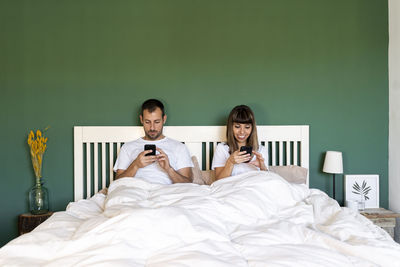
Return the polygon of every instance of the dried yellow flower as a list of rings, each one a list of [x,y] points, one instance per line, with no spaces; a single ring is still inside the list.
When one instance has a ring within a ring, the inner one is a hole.
[[[36,130],[36,138],[35,140],[35,135],[33,131],[30,131],[30,132],[28,136],[27,142],[30,148],[30,152],[31,158],[32,163],[36,178],[39,179],[42,177],[41,174],[43,155],[45,152],[47,147],[46,143],[48,139],[48,138],[44,136],[44,131],[43,134],[40,130]],[[44,130],[46,131],[49,127],[48,127]]]

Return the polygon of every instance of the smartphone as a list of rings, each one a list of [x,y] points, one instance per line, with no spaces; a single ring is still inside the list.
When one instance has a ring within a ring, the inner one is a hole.
[[[240,151],[246,151],[246,154],[248,154],[252,155],[252,147],[250,146],[242,146],[241,148],[240,146]],[[251,162],[249,161],[251,160],[244,162],[246,163]]]
[[[156,145],[152,144],[145,144],[144,146],[144,150],[153,150],[145,155],[146,156],[152,156],[156,155]]]

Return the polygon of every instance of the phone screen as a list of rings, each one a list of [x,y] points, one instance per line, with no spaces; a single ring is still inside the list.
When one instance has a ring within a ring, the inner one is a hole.
[[[144,150],[153,150],[145,155],[146,156],[152,156],[156,155],[156,145],[152,144],[147,144],[145,145],[144,146]]]
[[[252,152],[252,147],[250,146],[242,146],[241,148],[240,146],[240,151],[246,151],[246,154],[250,154],[251,156]],[[251,160],[244,162],[246,163],[251,162],[249,161]]]

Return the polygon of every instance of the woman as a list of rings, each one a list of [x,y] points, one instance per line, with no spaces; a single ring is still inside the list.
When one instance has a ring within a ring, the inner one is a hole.
[[[257,131],[255,119],[253,112],[247,105],[240,105],[233,108],[229,115],[227,125],[227,143],[219,143],[215,151],[212,163],[212,169],[215,170],[216,180],[250,171],[259,170],[268,171],[267,164],[268,154],[266,148],[258,144]],[[252,156],[245,151],[240,151],[241,146],[252,146]]]

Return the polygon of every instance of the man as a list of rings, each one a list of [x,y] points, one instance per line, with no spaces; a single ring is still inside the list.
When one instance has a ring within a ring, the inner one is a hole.
[[[164,106],[159,100],[153,99],[149,99],[143,103],[140,116],[140,120],[144,128],[145,136],[134,141],[129,142],[123,145],[114,167],[116,174],[116,179],[124,177],[137,177],[152,183],[166,184],[192,182],[192,172],[191,168],[193,167],[189,152],[186,146],[180,142],[169,138],[163,135],[163,127],[167,118],[164,111]],[[145,144],[155,144],[157,152],[156,155],[146,155],[153,150],[144,150]]]

